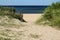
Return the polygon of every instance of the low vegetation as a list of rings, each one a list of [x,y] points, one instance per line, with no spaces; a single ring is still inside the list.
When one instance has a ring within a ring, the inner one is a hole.
[[[24,15],[20,13],[16,13],[16,9],[13,7],[8,7],[0,6],[0,16],[2,16],[6,15],[7,17],[7,15],[14,18],[18,19],[23,22],[24,21],[23,16]]]
[[[15,26],[13,25],[18,26],[22,25],[21,22],[22,21],[23,22],[24,21],[23,16],[23,14],[19,13],[17,13],[15,8],[13,7],[8,7],[0,6],[0,25],[3,26]]]
[[[23,26],[25,25],[21,22],[21,21],[23,17],[23,15],[21,14],[16,13],[16,12],[15,8],[11,7],[4,7],[0,6],[0,40],[21,40],[21,36],[22,34],[18,29],[22,27]],[[19,37],[19,38],[18,39],[18,37]]]
[[[0,6],[0,15],[14,15],[15,11],[15,8],[11,7],[4,7]]]
[[[60,28],[60,2],[55,2],[57,3],[54,3],[45,9],[44,14],[43,16],[42,14],[42,18],[40,18],[35,22],[38,24],[48,24],[55,27],[55,26]]]
[[[41,37],[43,35],[32,34],[30,34],[31,37],[36,39]]]

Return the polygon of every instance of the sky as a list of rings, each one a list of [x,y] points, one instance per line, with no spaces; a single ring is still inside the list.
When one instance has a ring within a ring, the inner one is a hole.
[[[56,2],[60,1],[60,0],[0,0],[0,5],[50,5],[54,2]]]

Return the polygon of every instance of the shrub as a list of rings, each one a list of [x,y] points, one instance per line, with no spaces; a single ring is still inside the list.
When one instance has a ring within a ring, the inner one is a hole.
[[[45,9],[44,14],[42,18],[41,19],[39,18],[36,23],[42,23],[43,21],[48,21],[49,25],[50,23],[51,25],[60,27],[60,2],[55,2],[57,3],[54,3],[50,6]],[[42,19],[42,21],[40,20]],[[48,23],[46,22],[44,22],[46,23]]]
[[[0,6],[0,15],[14,15],[15,11],[15,8],[11,7],[4,7]]]
[[[23,16],[23,14],[19,13],[20,14],[16,13],[16,11],[14,7],[6,7],[0,6],[0,16],[4,16],[5,15],[10,16],[10,18],[14,18],[18,19],[23,22],[24,21]]]

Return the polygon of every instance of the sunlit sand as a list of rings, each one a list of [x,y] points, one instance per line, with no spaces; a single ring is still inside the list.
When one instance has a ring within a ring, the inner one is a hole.
[[[34,22],[35,21],[40,17],[41,17],[42,14],[23,14],[23,18],[27,21],[30,22]]]
[[[27,39],[29,39],[29,40],[60,40],[60,31],[53,28],[49,26],[46,25],[37,25],[33,22],[36,21],[40,17],[42,16],[42,14],[24,14],[24,19],[30,23],[27,23],[27,26],[24,29],[27,30],[27,32],[25,32],[27,36],[30,35],[31,37],[27,37]],[[36,37],[37,34],[39,37]],[[35,36],[36,38],[34,38]],[[38,38],[36,39],[36,38]],[[33,38],[34,38],[34,39]]]
[[[56,30],[56,29],[46,25],[37,25],[34,23],[38,18],[42,16],[42,14],[23,14],[24,17],[23,17],[25,21],[26,19],[27,23],[25,23],[23,21],[22,24],[24,23],[24,26],[18,25],[19,26],[14,26],[14,25],[10,27],[11,26],[5,27],[7,26],[1,26],[0,24],[0,36],[4,38],[8,37],[7,38],[9,37],[10,39],[15,40],[60,40],[60,30]],[[13,21],[15,20],[11,21],[17,23],[15,24],[20,24],[21,22],[18,21],[18,20]],[[5,19],[4,21],[6,21]],[[6,35],[7,35],[7,36],[6,37]]]

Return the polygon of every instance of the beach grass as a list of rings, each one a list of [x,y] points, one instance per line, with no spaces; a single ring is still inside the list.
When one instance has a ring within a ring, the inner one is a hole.
[[[36,23],[37,24],[45,24],[53,26],[58,26],[56,27],[60,28],[60,2],[55,2],[57,3],[54,3],[45,9],[44,14],[45,15],[41,15],[43,16],[37,20]]]

